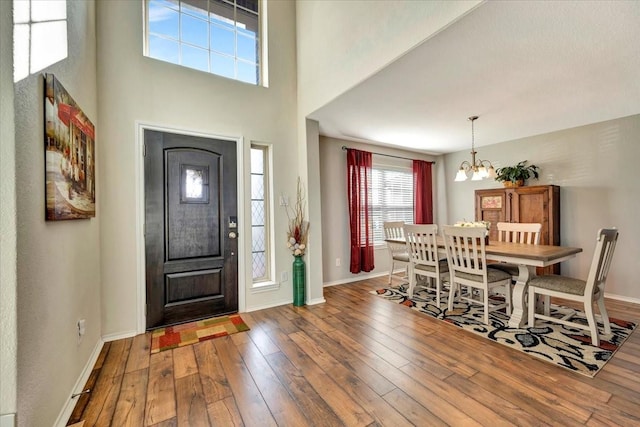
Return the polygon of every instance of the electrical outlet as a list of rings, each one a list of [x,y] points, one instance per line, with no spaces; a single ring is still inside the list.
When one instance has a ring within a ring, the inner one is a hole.
[[[288,281],[288,271],[282,271],[281,274],[281,282],[285,282]]]
[[[336,267],[340,267],[341,265],[341,258],[337,257],[335,263]]]

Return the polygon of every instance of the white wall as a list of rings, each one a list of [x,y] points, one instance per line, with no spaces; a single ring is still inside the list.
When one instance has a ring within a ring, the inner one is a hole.
[[[573,259],[562,264],[562,273],[579,278],[586,278],[595,246],[595,236],[599,228],[613,226],[619,228],[620,234],[607,283],[607,294],[640,302],[640,289],[637,285],[638,269],[637,256],[640,252],[640,224],[635,217],[640,210],[640,186],[634,174],[637,168],[637,160],[640,156],[640,114],[628,117],[477,148],[479,158],[490,160],[496,167],[512,165],[523,159],[540,166],[540,180],[529,180],[528,185],[551,184],[560,186],[561,210],[561,244],[583,248],[584,252]],[[446,174],[447,214],[442,216],[449,223],[465,218],[470,219],[474,217],[474,190],[482,188],[500,188],[502,184],[492,180],[455,182],[453,178],[461,162],[470,158],[466,150],[445,156]]]
[[[101,252],[103,291],[103,335],[112,336],[137,332],[136,314],[140,303],[137,297],[139,270],[145,266],[137,264],[141,230],[136,227],[137,207],[143,195],[136,193],[136,166],[141,154],[136,149],[136,121],[200,133],[243,138],[244,162],[243,176],[245,180],[239,182],[240,189],[249,190],[248,152],[251,140],[272,144],[275,194],[295,195],[298,170],[296,136],[295,3],[271,1],[268,6],[269,88],[259,87],[144,57],[143,52],[143,22],[141,1],[120,2],[99,2],[97,8],[98,30],[98,90],[100,94],[99,107],[103,140],[100,162],[100,180],[108,183],[99,194],[103,214]],[[284,209],[276,204],[275,221],[276,278],[283,270],[291,271],[292,259],[285,246],[287,221]],[[241,293],[251,286],[250,245],[250,193],[246,191],[238,208],[244,208],[244,221],[239,230],[245,244],[244,282],[240,283]],[[277,291],[246,295],[246,309],[292,302],[292,286],[288,280]]]
[[[350,269],[350,261],[349,216],[347,198],[347,171],[346,152],[342,150],[342,145],[352,148],[414,159],[418,159],[437,162],[434,166],[434,185],[438,178],[438,170],[442,164],[441,158],[409,151],[371,145],[321,136],[320,141],[320,177],[323,229],[323,244],[322,248],[323,264],[323,280],[326,285],[337,284],[386,273],[389,268],[388,251],[385,245],[376,246],[374,252],[375,269],[368,273],[351,274]],[[395,166],[412,166],[410,161],[381,156],[375,156],[374,163],[381,162]],[[437,198],[434,192],[434,222],[437,223]],[[340,266],[336,266],[336,258],[340,258]]]
[[[16,264],[17,260],[16,247],[16,201],[14,111],[13,68],[12,47],[13,43],[12,24],[12,2],[0,2],[0,284],[0,425],[12,425],[17,405],[16,395],[17,387],[17,319],[16,296],[17,287]]]
[[[408,0],[340,1],[315,0],[297,2],[298,47],[298,79],[300,91],[300,111],[306,116],[372,75],[408,51],[461,17],[483,2],[479,1],[418,1]]]
[[[98,203],[96,217],[92,219],[54,222],[45,222],[45,196],[43,100],[43,78],[40,72],[15,83],[15,115],[17,215],[18,349],[18,426],[47,426],[52,425],[69,398],[75,383],[100,339],[100,293],[99,230],[103,216]],[[109,142],[101,138],[101,127],[97,117],[95,7],[93,1],[67,2],[68,57],[44,70],[54,74],[96,127],[96,158],[101,158],[101,148]],[[86,333],[82,341],[78,342],[76,322],[81,318],[86,319]],[[100,194],[103,182],[97,181],[96,192]]]

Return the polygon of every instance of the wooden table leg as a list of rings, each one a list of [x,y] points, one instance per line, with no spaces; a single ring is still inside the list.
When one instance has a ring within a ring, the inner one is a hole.
[[[532,273],[535,274],[535,270],[525,265],[519,264],[519,275],[512,293],[512,305],[513,307],[511,316],[508,323],[508,327],[519,328],[526,326],[527,320],[526,316],[527,302],[526,300],[527,294],[528,283]]]

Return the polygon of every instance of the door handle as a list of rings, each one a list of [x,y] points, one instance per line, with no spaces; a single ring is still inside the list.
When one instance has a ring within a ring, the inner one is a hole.
[[[237,233],[234,231],[230,231],[228,235],[229,238],[232,239],[236,239],[237,237]]]

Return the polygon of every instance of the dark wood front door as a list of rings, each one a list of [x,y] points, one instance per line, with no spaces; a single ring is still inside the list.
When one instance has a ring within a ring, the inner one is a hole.
[[[145,130],[145,222],[147,329],[218,315],[238,312],[237,256],[237,213],[236,142]]]

